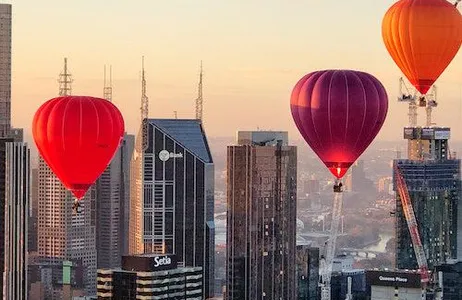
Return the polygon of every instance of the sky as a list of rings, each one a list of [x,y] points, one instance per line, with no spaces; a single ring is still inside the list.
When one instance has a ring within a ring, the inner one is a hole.
[[[57,78],[63,67],[63,58],[68,57],[68,66],[73,76],[73,95],[103,96],[103,65],[113,65],[113,102],[118,106],[125,118],[127,131],[133,133],[138,131],[140,120],[140,80],[141,58],[144,54],[148,95],[150,102],[149,117],[172,118],[176,110],[179,118],[194,118],[194,101],[196,97],[200,60],[204,66],[204,125],[208,136],[233,136],[237,130],[288,130],[291,138],[301,139],[292,119],[289,104],[291,90],[298,80],[307,73],[321,69],[353,69],[371,73],[383,83],[389,95],[389,114],[378,139],[383,140],[402,140],[402,127],[407,124],[407,105],[397,103],[398,81],[402,74],[389,55],[382,41],[381,27],[382,17],[395,0],[372,1],[368,0],[333,1],[309,0],[174,0],[164,1],[142,0],[85,0],[73,1],[51,0],[2,0],[13,5],[12,116],[13,126],[26,128],[29,136],[33,115],[40,105],[58,94]],[[462,56],[460,52],[437,82],[439,105],[434,114],[437,125],[452,126],[453,139],[462,140]],[[425,113],[421,110],[421,122]]]

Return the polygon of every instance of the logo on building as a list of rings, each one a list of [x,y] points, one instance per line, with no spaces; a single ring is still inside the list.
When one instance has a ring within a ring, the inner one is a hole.
[[[169,265],[171,264],[171,260],[170,257],[166,256],[162,257],[158,256],[154,258],[155,262],[154,267],[164,266]]]
[[[159,159],[164,162],[171,158],[183,158],[183,154],[181,153],[173,153],[166,150],[161,150],[159,153]]]

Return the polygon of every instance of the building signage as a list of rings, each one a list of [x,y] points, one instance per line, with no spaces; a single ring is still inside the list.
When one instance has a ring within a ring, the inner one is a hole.
[[[171,264],[171,258],[167,256],[158,256],[154,258],[154,267],[158,267],[162,265],[165,266],[167,266]]]
[[[371,270],[366,272],[366,281],[368,285],[373,286],[385,286],[412,288],[421,288],[421,278],[420,274],[411,272],[401,272],[381,271]]]
[[[434,138],[434,130],[431,128],[424,128],[422,129],[422,133],[421,135],[422,139],[430,139]]]
[[[170,152],[166,150],[161,150],[159,153],[159,158],[160,160],[165,162],[171,158],[183,158],[183,153],[176,153]]]
[[[412,128],[404,128],[404,139],[412,139],[414,136],[414,129]]]

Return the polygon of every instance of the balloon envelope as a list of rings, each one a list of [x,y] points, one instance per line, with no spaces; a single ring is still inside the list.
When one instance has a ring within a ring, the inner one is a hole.
[[[365,150],[373,140],[381,128],[385,120],[388,108],[388,97],[383,85],[373,76],[363,72],[347,70],[324,70],[307,74],[295,85],[291,97],[291,110],[294,121],[302,136],[336,178],[342,178],[353,163]]]
[[[46,101],[37,111],[33,120],[33,136],[38,149],[43,158],[62,183],[68,189],[79,199],[83,197],[90,186],[94,183],[110,162],[117,150],[124,135],[124,120],[119,110],[109,101],[97,98],[84,96],[63,96]]]
[[[462,43],[462,16],[456,7],[451,3],[445,0],[400,0],[393,5],[384,16],[382,24],[382,36],[386,47],[392,58],[414,87],[422,94],[426,93],[450,63],[457,53]]]

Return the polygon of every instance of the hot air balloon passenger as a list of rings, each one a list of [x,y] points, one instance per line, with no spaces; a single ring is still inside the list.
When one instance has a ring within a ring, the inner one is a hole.
[[[341,193],[342,191],[342,186],[343,186],[341,182],[337,180],[336,181],[333,188],[334,192]]]
[[[76,214],[78,214],[82,211],[79,209],[81,206],[78,199],[75,199],[73,206],[73,212]]]

